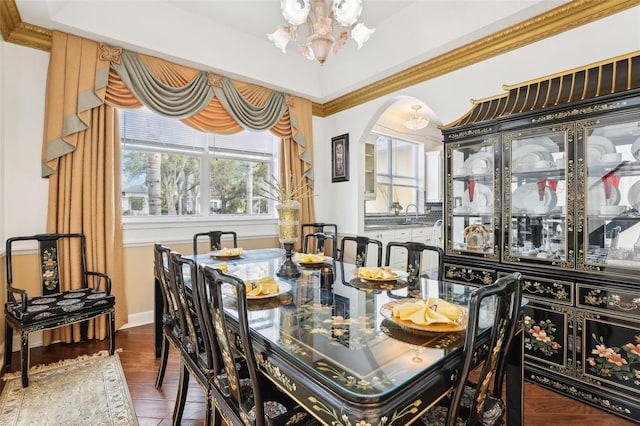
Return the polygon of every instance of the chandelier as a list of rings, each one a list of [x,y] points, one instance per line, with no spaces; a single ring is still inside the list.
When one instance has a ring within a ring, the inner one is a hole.
[[[423,107],[420,105],[415,105],[411,107],[415,112],[407,119],[405,123],[405,127],[410,130],[419,130],[425,128],[429,123],[429,121],[417,112]]]
[[[375,30],[367,28],[364,24],[357,22],[362,12],[362,0],[281,0],[281,11],[284,18],[291,25],[278,27],[276,31],[266,36],[279,48],[286,53],[286,46],[290,40],[297,41],[299,25],[306,22],[308,35],[304,44],[300,44],[298,48],[301,54],[311,60],[315,60],[321,64],[325,62],[329,54],[336,54],[345,44],[350,37],[357,43],[359,49],[368,40]],[[334,24],[344,28],[334,37]]]

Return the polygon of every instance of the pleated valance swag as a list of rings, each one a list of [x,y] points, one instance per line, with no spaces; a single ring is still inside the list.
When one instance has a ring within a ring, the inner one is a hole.
[[[49,178],[48,232],[86,232],[89,244],[94,238],[93,251],[89,256],[95,263],[106,257],[117,259],[97,269],[110,274],[117,289],[117,308],[125,310],[116,312],[116,325],[126,323],[126,308],[122,279],[122,250],[119,196],[119,138],[117,108],[135,108],[143,105],[161,115],[177,119],[198,130],[222,134],[233,134],[244,130],[268,130],[282,140],[280,181],[290,175],[297,181],[304,178],[313,187],[311,101],[255,85],[233,80],[211,72],[201,71],[64,33],[53,31],[45,105],[45,119],[42,158],[42,176]],[[302,200],[301,223],[315,222],[313,198]]]

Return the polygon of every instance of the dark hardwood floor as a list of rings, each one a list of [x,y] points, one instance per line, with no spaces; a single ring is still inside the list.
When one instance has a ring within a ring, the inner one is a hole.
[[[140,425],[170,425],[177,388],[179,363],[177,352],[172,350],[167,371],[162,388],[158,389],[154,387],[159,360],[155,359],[152,347],[153,341],[153,329],[152,324],[118,331],[116,337],[117,348],[121,349],[120,358],[124,370]],[[576,425],[623,426],[636,424],[601,410],[565,397],[532,384],[525,383],[525,425],[537,426],[542,425]],[[58,344],[45,348],[35,348],[31,350],[31,365],[44,364],[96,352],[107,347],[107,341],[94,341],[72,345]],[[193,380],[190,384],[187,404],[182,425],[201,425],[204,417],[204,394]],[[19,370],[19,353],[14,353],[12,366],[2,372]],[[5,383],[1,380],[0,387]]]

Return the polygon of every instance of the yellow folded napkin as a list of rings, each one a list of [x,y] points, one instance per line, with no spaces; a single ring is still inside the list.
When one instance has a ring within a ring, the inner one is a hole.
[[[247,296],[255,296],[273,294],[279,292],[279,287],[277,283],[274,278],[270,277],[265,277],[260,279],[255,282],[255,287],[254,285],[250,291],[247,287]],[[247,283],[250,285],[252,283]]]
[[[243,248],[223,248],[219,250],[216,253],[217,256],[237,256],[242,254],[243,252]]]
[[[227,273],[228,271],[228,267],[227,263],[223,263],[225,262],[221,263],[216,263],[212,265],[212,267],[221,270],[223,273]]]
[[[429,298],[427,301],[423,300],[417,300],[414,302],[407,302],[394,306],[392,312],[393,316],[405,321],[410,321],[419,325],[426,325],[438,323],[450,324],[454,324],[460,315],[460,311],[458,307],[442,300],[433,298]],[[432,304],[431,302],[438,302]]]
[[[325,260],[325,256],[323,254],[303,253],[295,253],[294,256],[294,261],[302,262],[307,263],[317,263],[322,262]]]
[[[374,267],[362,267],[358,268],[358,277],[365,279],[387,279],[391,280],[397,278],[397,275],[392,272],[391,267],[387,266],[382,268]]]

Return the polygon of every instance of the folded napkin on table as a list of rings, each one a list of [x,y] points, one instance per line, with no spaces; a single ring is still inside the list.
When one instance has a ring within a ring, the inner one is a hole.
[[[325,260],[325,256],[323,254],[303,253],[295,253],[294,256],[294,261],[309,263],[315,263],[322,262]]]
[[[216,263],[212,265],[212,267],[220,270],[224,273],[228,273],[228,267],[227,263],[223,263]]]
[[[391,267],[387,266],[382,268],[376,267],[362,267],[358,268],[358,277],[366,279],[396,279],[398,276],[391,271]]]
[[[420,325],[427,325],[437,323],[454,324],[460,316],[460,307],[440,299],[430,298],[427,300],[417,300],[414,302],[407,302],[394,306],[392,312],[394,317]]]
[[[243,248],[223,248],[221,249],[216,251],[216,255],[221,256],[237,256],[242,254],[243,252]]]
[[[255,286],[248,282],[245,284],[247,287],[247,296],[253,296],[264,295],[276,293],[280,290],[277,282],[271,277],[265,277],[260,279],[255,282]],[[251,286],[251,288],[248,287]]]

